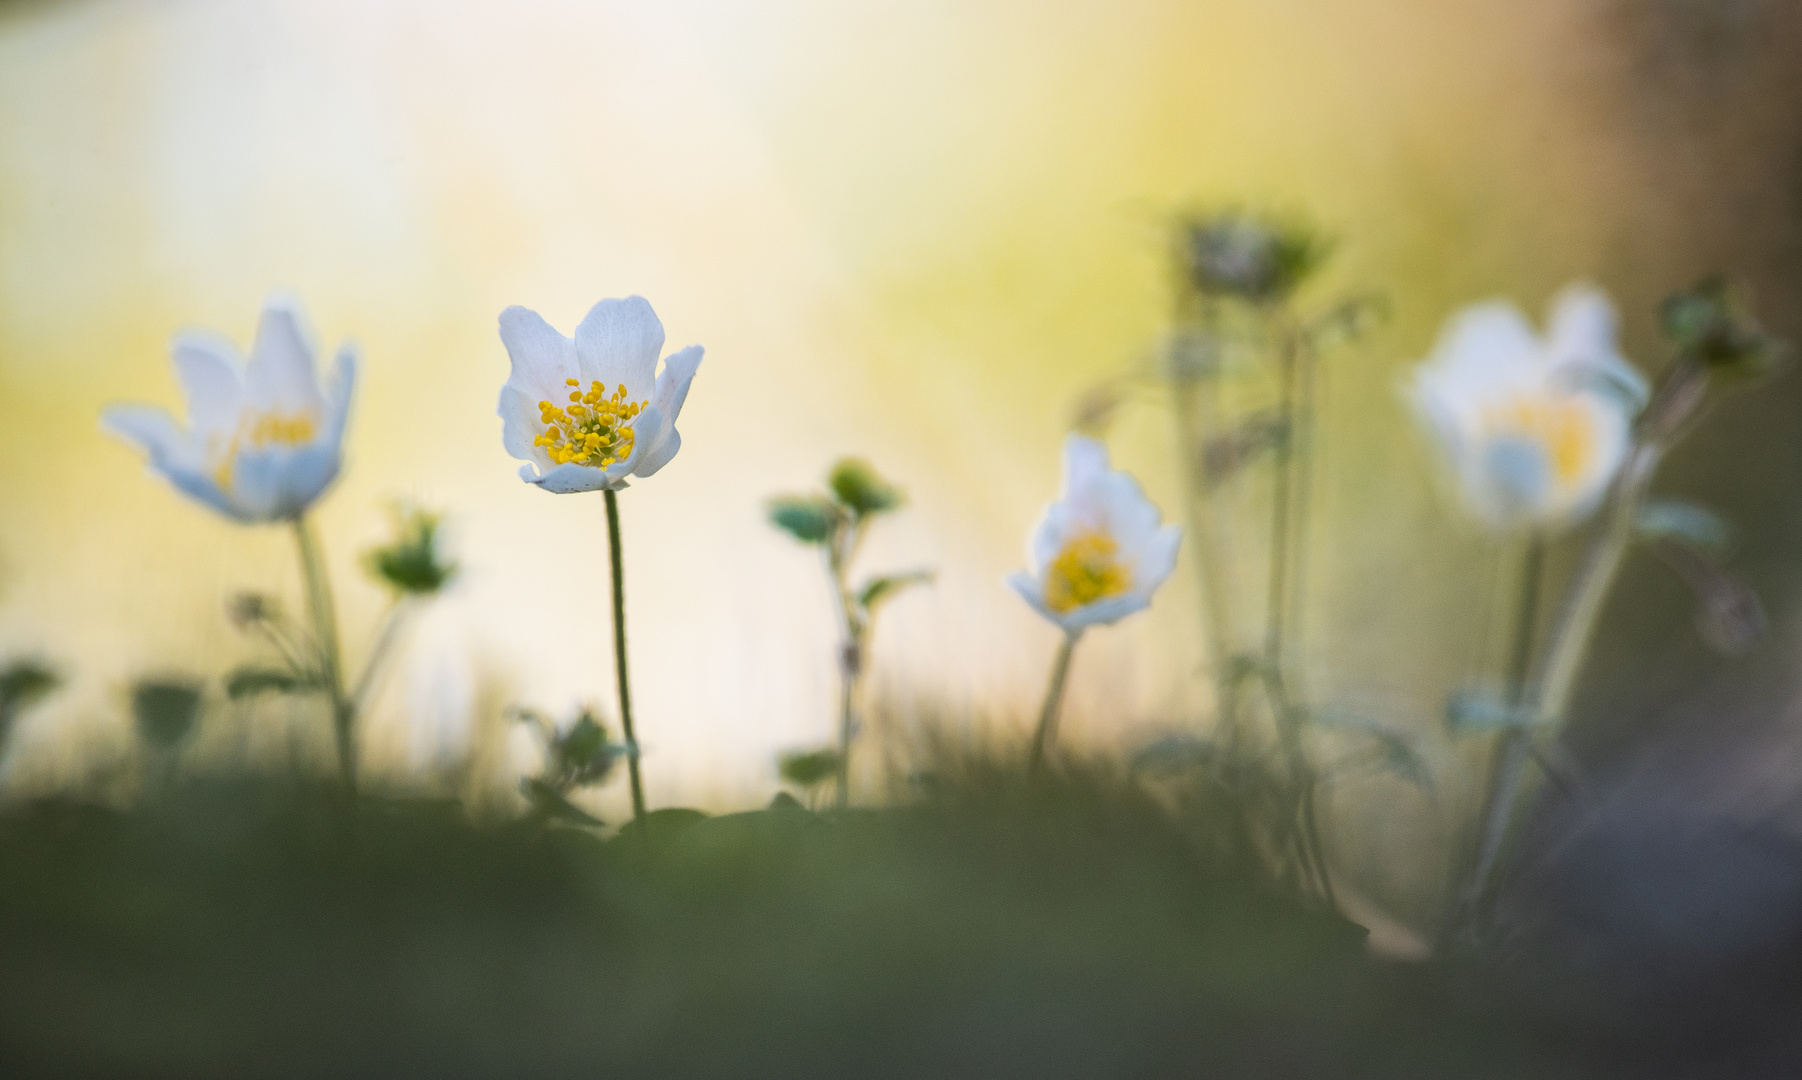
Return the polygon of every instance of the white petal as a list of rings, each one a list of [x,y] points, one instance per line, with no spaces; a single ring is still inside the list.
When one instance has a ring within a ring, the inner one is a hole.
[[[1175,570],[1183,530],[1177,525],[1169,525],[1158,530],[1146,545],[1137,552],[1133,570],[1133,590],[1148,599]]]
[[[539,420],[540,412],[513,383],[507,383],[501,390],[497,412],[503,420],[503,445],[513,458],[534,462],[542,470],[547,471],[553,466],[543,447],[535,445],[534,441],[546,428]]]
[[[499,318],[500,335],[511,359],[511,373],[508,381],[532,401],[549,400],[562,404],[566,399],[567,379],[579,377],[575,344],[544,321],[537,313],[515,305],[503,311]]]
[[[186,495],[233,519],[244,520],[243,516],[219,488],[206,468],[194,436],[180,428],[166,411],[146,406],[127,406],[110,407],[102,416],[102,429],[137,445],[147,452],[149,467]]]
[[[1148,544],[1157,533],[1161,520],[1158,510],[1145,496],[1134,478],[1123,472],[1111,471],[1090,484],[1089,496],[1099,508],[1103,523],[1102,527],[1117,543],[1123,552],[1134,552]]]
[[[335,446],[315,443],[300,447],[281,446],[241,451],[233,461],[229,498],[247,518],[259,521],[285,520],[305,512],[339,474],[340,459]]]
[[[173,486],[188,496],[231,519],[243,523],[251,523],[254,519],[226,493],[220,489],[213,477],[207,470],[182,467],[156,468]]]
[[[1080,528],[1072,524],[1066,503],[1061,500],[1048,505],[1030,535],[1028,549],[1028,564],[1033,574],[1041,574],[1056,558],[1072,534]]]
[[[545,490],[556,494],[579,493],[603,490],[610,485],[609,471],[582,464],[568,463],[553,467],[536,478],[527,477],[525,468],[521,470],[521,476]]]
[[[575,342],[584,384],[597,379],[610,391],[619,384],[625,384],[629,401],[646,401],[654,389],[657,360],[664,341],[664,330],[650,304],[638,295],[622,299],[603,299],[592,308],[576,330]]]
[[[1444,330],[1421,374],[1431,393],[1439,394],[1448,406],[1462,410],[1475,401],[1487,399],[1506,390],[1537,385],[1544,378],[1547,364],[1541,345],[1524,316],[1511,305],[1501,302],[1490,302],[1469,307],[1454,317]]]
[[[260,319],[246,372],[245,383],[249,399],[258,409],[290,415],[301,413],[317,416],[323,412],[325,404],[314,368],[314,348],[297,303],[273,298],[266,303]]]
[[[1061,621],[1067,632],[1078,633],[1091,626],[1111,624],[1129,615],[1148,608],[1150,601],[1149,596],[1134,591],[1078,607],[1064,614]]]
[[[101,417],[102,429],[137,446],[147,454],[154,463],[178,457],[192,457],[193,440],[189,433],[180,427],[166,410],[144,405],[123,405],[106,408]]]
[[[353,398],[357,375],[357,354],[354,346],[347,343],[340,347],[335,359],[334,369],[326,395],[326,424],[320,439],[330,442],[335,448],[341,444],[348,418],[348,412]]]
[[[1548,349],[1555,363],[1587,362],[1601,364],[1616,356],[1617,320],[1613,306],[1606,295],[1594,286],[1580,282],[1567,287],[1555,298],[1547,338]]]
[[[680,449],[681,439],[674,423],[684,404],[691,383],[703,355],[702,346],[690,346],[665,359],[663,370],[657,380],[653,407],[663,420],[659,430],[650,433],[641,422],[635,430],[652,436],[646,447],[644,457],[633,470],[635,475],[649,477],[666,465]]]
[[[1045,604],[1043,584],[1036,576],[1024,571],[1016,571],[1006,579],[1007,584],[1015,590],[1032,608],[1049,621],[1061,626],[1062,619]]]
[[[176,335],[171,344],[172,361],[186,397],[189,427],[199,436],[236,432],[244,407],[246,394],[241,372],[242,362],[235,347],[227,340],[205,331],[188,331]]]
[[[650,477],[671,461],[681,448],[681,435],[672,426],[667,429],[651,448],[643,453],[632,470],[632,474],[641,477]]]
[[[1072,493],[1086,490],[1090,484],[1110,470],[1107,451],[1104,445],[1095,440],[1079,434],[1067,435],[1064,445],[1064,470],[1062,496],[1068,498]]]

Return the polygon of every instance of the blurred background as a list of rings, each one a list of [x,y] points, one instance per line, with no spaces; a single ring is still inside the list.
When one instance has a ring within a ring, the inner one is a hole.
[[[216,674],[250,651],[221,614],[239,588],[300,595],[287,534],[233,526],[178,496],[96,426],[101,407],[125,399],[180,405],[166,343],[178,327],[212,327],[247,345],[265,294],[301,296],[322,346],[356,340],[364,360],[343,478],[319,509],[351,655],[366,649],[384,597],[358,570],[397,495],[446,509],[464,578],[417,626],[366,734],[372,767],[403,768],[498,699],[557,710],[610,697],[604,519],[599,498],[549,496],[518,481],[493,408],[508,367],[495,316],[522,303],[569,332],[598,297],[643,293],[665,321],[670,346],[706,345],[673,465],[623,494],[635,685],[651,802],[729,807],[768,801],[778,750],[826,741],[834,709],[833,619],[815,557],[764,523],[768,495],[813,486],[836,455],[863,454],[908,489],[910,508],[876,529],[865,566],[938,568],[937,584],[897,601],[875,635],[872,692],[891,716],[935,713],[1011,731],[1035,708],[1056,634],[1002,585],[1057,480],[1059,441],[1083,392],[1151,354],[1171,308],[1164,223],[1182,205],[1245,205],[1307,215],[1341,242],[1304,304],[1367,289],[1387,298],[1387,321],[1327,359],[1309,620],[1313,692],[1418,730],[1448,777],[1471,751],[1441,736],[1444,694],[1488,664],[1502,558],[1445,496],[1396,387],[1455,306],[1499,294],[1533,313],[1567,280],[1594,279],[1620,303],[1626,352],[1650,373],[1662,364],[1656,301],[1712,269],[1745,278],[1773,331],[1802,337],[1802,9],[1764,0],[1282,0],[833,3],[816,0],[453,3],[404,0],[5,0],[0,18],[0,653],[51,657],[71,681],[20,733],[7,767],[16,785],[53,786],[98,747],[130,740],[122,699],[146,670]],[[1690,594],[1650,559],[1629,564],[1577,706],[1572,745],[1601,775],[1660,774],[1676,758],[1701,790],[1784,793],[1802,531],[1802,390],[1793,376],[1737,397],[1668,464],[1660,488],[1708,501],[1742,528],[1735,568],[1765,599],[1773,632],[1746,658],[1714,659],[1696,638]],[[1209,699],[1188,566],[1147,615],[1089,636],[1072,676],[1068,737],[1110,747],[1204,717]],[[1445,810],[1383,781],[1338,791],[1338,849],[1366,892],[1394,905],[1441,862]],[[1179,515],[1170,417],[1155,394],[1121,413],[1111,446],[1171,518]],[[274,708],[253,716],[274,745],[292,737]]]

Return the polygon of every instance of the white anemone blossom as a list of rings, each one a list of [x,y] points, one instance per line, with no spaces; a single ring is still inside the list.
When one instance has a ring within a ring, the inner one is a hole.
[[[1161,526],[1159,514],[1130,475],[1110,468],[1106,448],[1094,440],[1073,433],[1065,441],[1063,489],[1058,500],[1050,504],[1029,539],[1028,570],[1014,573],[1007,581],[1036,611],[1074,637],[1090,626],[1109,624],[1149,606],[1153,593],[1174,570],[1182,530],[1176,525]]]
[[[1406,395],[1449,459],[1465,505],[1492,528],[1551,527],[1581,518],[1597,507],[1630,447],[1632,419],[1649,395],[1645,379],[1617,352],[1615,313],[1604,293],[1579,283],[1566,288],[1554,302],[1548,335],[1541,339],[1515,306],[1498,300],[1468,307],[1446,325],[1431,357],[1417,368]]]
[[[555,494],[625,488],[628,476],[649,477],[673,459],[682,442],[674,425],[703,354],[702,346],[689,346],[665,358],[661,375],[656,372],[665,332],[650,304],[639,296],[597,302],[578,326],[573,340],[564,336],[533,311],[515,305],[500,315],[500,334],[512,361],[511,375],[501,390],[498,412],[503,420],[503,442],[510,455],[529,463],[520,469],[521,478]]]
[[[257,523],[297,518],[333,482],[340,470],[342,440],[355,378],[356,352],[348,343],[340,347],[329,386],[322,388],[315,370],[315,349],[298,304],[273,297],[265,303],[247,363],[230,340],[205,331],[182,332],[172,340],[172,360],[187,400],[188,427],[182,428],[166,410],[144,405],[114,405],[103,412],[102,428],[144,449],[151,467],[182,492],[238,522]]]

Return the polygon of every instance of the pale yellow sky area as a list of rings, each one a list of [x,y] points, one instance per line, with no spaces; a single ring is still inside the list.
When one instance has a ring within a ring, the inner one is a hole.
[[[1423,724],[1443,688],[1423,679],[1463,662],[1471,634],[1429,630],[1463,600],[1396,585],[1481,552],[1472,535],[1444,517],[1394,394],[1397,366],[1421,354],[1448,305],[1504,291],[1535,307],[1566,278],[1600,273],[1627,206],[1598,214],[1617,153],[1590,132],[1569,96],[1585,69],[1561,43],[1584,30],[1561,5],[1330,2],[827,3],[822,0],[452,3],[417,0],[86,0],[0,18],[0,653],[40,652],[66,668],[73,684],[22,733],[18,756],[52,772],[95,732],[116,731],[124,687],[142,670],[217,672],[253,651],[223,623],[222,598],[245,586],[297,592],[291,551],[281,531],[238,529],[183,500],[95,427],[100,408],[116,399],[179,403],[166,343],[178,326],[210,326],[246,343],[267,292],[301,296],[323,343],[355,338],[364,363],[345,476],[319,509],[353,656],[367,646],[382,595],[359,575],[355,555],[383,531],[383,499],[406,495],[448,509],[465,578],[420,624],[371,721],[370,745],[397,762],[409,728],[459,710],[477,670],[505,670],[518,700],[555,710],[610,697],[604,521],[598,496],[550,496],[521,483],[501,446],[494,400],[507,369],[495,315],[518,302],[568,332],[596,298],[639,292],[656,305],[673,348],[698,341],[708,352],[680,421],[685,447],[670,468],[624,493],[633,670],[652,801],[741,805],[769,797],[776,750],[823,741],[830,730],[832,622],[816,560],[762,523],[765,497],[812,484],[836,454],[865,454],[909,489],[912,505],[872,538],[869,568],[937,567],[939,581],[884,613],[874,678],[895,695],[1015,719],[1034,706],[1056,635],[1001,585],[1056,480],[1058,442],[1075,398],[1152,347],[1165,308],[1158,217],[1191,197],[1305,209],[1347,239],[1321,297],[1358,283],[1384,290],[1396,316],[1330,379],[1321,519],[1336,540],[1318,575],[1318,631],[1347,661],[1318,663],[1321,684],[1395,704]],[[1069,734],[1080,741],[1194,717],[1205,701],[1187,567],[1148,615],[1090,635],[1076,661]],[[1171,516],[1177,512],[1166,414],[1150,399],[1128,411],[1114,449]],[[1379,623],[1420,647],[1381,651],[1357,640]]]

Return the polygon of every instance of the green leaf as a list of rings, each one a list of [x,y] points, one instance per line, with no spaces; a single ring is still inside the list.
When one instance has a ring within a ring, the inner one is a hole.
[[[642,818],[627,822],[619,829],[618,838],[641,836],[648,838],[665,838],[677,835],[708,819],[709,815],[697,809],[677,807],[651,811]]]
[[[560,790],[597,785],[605,781],[617,761],[627,753],[627,747],[614,742],[591,710],[585,709],[567,731],[552,738],[549,767],[554,771],[557,786]]]
[[[533,815],[542,819],[589,826],[601,826],[604,822],[569,802],[564,795],[543,779],[527,778],[521,781],[520,791],[529,801]]]
[[[1313,722],[1322,727],[1350,732],[1367,737],[1374,742],[1385,766],[1423,791],[1431,793],[1435,787],[1430,769],[1414,735],[1356,713],[1328,709],[1314,714]]]
[[[291,693],[312,687],[310,682],[289,671],[251,666],[242,666],[232,671],[226,679],[226,691],[229,698],[234,701],[267,693]]]
[[[398,592],[407,595],[430,595],[441,591],[458,573],[457,564],[444,559],[439,550],[439,530],[443,515],[397,504],[392,510],[394,538],[389,544],[370,549],[365,555],[367,568],[372,575]]]
[[[1641,507],[1637,521],[1637,531],[1644,538],[1678,542],[1711,554],[1723,555],[1733,547],[1734,533],[1731,525],[1712,511],[1702,506],[1676,499],[1651,499]]]
[[[835,777],[839,766],[839,755],[835,748],[825,748],[816,750],[785,753],[779,759],[779,772],[784,780],[803,789],[810,789]]]
[[[805,812],[806,808],[792,795],[785,791],[778,791],[766,808],[775,811],[800,811]]]
[[[1225,482],[1263,455],[1285,449],[1289,443],[1290,429],[1288,420],[1273,410],[1252,415],[1230,431],[1207,439],[1201,448],[1203,474],[1211,486]]]
[[[914,585],[930,583],[936,577],[933,570],[920,569],[889,575],[879,576],[865,583],[856,595],[859,605],[867,612],[873,612],[877,605],[892,598],[900,592]]]
[[[1764,331],[1753,316],[1744,291],[1724,276],[1714,275],[1664,301],[1660,313],[1665,333],[1678,347],[1714,372],[1735,377],[1754,377],[1770,373],[1788,361],[1790,346]]]
[[[199,715],[202,696],[201,684],[195,681],[180,679],[154,679],[141,681],[133,688],[132,709],[140,736],[153,745],[170,750],[189,736]]]
[[[842,511],[824,496],[811,495],[807,496],[780,496],[770,500],[767,510],[770,522],[803,543],[820,544],[828,543],[843,520]]]
[[[834,465],[827,480],[835,498],[860,518],[889,511],[899,506],[903,500],[902,492],[879,475],[867,461],[857,458],[843,458]]]
[[[1539,719],[1534,710],[1504,703],[1485,691],[1466,690],[1454,693],[1447,700],[1445,714],[1446,723],[1455,732],[1479,732],[1512,729],[1526,729],[1535,726]]]
[[[54,671],[42,662],[27,659],[14,661],[0,669],[0,717],[6,717],[33,704],[49,694],[60,684],[60,679]]]

